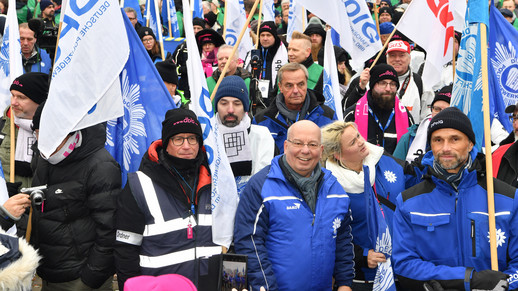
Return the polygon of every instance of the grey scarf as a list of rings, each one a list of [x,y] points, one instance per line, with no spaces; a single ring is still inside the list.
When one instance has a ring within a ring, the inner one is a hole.
[[[309,107],[310,99],[309,95],[307,93],[306,96],[305,101],[300,111],[291,110],[287,108],[285,102],[285,98],[283,94],[278,94],[276,100],[276,106],[280,113],[280,114],[284,116],[287,120],[288,125],[290,125],[295,122],[301,120],[305,119],[305,117],[307,113]]]
[[[457,173],[450,173],[446,170],[439,164],[437,160],[434,159],[433,164],[433,168],[436,173],[437,173],[439,178],[444,180],[450,184],[456,190],[457,190],[463,176],[464,169],[468,169],[471,168],[472,162],[471,155],[468,154],[468,158],[466,162],[462,165]]]
[[[318,163],[310,177],[303,177],[293,170],[286,160],[286,156],[284,154],[280,160],[281,168],[286,177],[288,181],[294,184],[299,190],[301,192],[304,199],[314,214],[315,212],[317,196],[317,190],[319,186],[319,180],[322,174],[323,174],[320,165]]]

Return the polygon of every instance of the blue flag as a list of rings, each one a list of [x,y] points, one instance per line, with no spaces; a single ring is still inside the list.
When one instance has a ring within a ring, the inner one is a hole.
[[[203,11],[202,0],[193,0],[193,13],[192,17],[194,18],[198,17],[203,19],[204,18]]]
[[[167,110],[175,108],[174,102],[146,51],[135,30],[126,16],[123,12],[130,49],[130,54],[127,62],[120,75],[121,86],[124,106],[124,116],[114,120],[108,121],[107,132],[106,148],[119,163],[122,171],[123,185],[127,182],[127,173],[138,170],[142,157],[152,142],[161,138],[161,124]]]
[[[176,38],[181,36],[179,28],[174,0],[164,0],[164,1],[162,5],[161,17],[165,26],[168,27],[171,36]],[[170,27],[169,25],[170,22]]]
[[[364,184],[367,212],[367,222],[369,237],[371,240],[371,244],[370,248],[379,253],[384,253],[387,262],[378,263],[376,274],[373,286],[373,291],[396,291],[393,269],[391,264],[392,244],[390,232],[382,210],[377,200],[376,195],[370,182],[370,172],[368,166],[363,166],[364,172]]]
[[[476,138],[476,147],[480,151],[483,144],[484,129],[483,120],[483,99],[482,84],[481,51],[481,42],[480,35],[481,23],[488,24],[488,2],[484,0],[469,0],[466,15],[466,25],[461,40],[457,63],[455,79],[452,95],[451,106],[457,107],[467,115],[471,122]],[[488,74],[491,75],[491,69]]]
[[[124,3],[124,8],[128,7],[133,8],[136,12],[137,19],[140,24],[143,25],[144,25],[144,20],[141,11],[140,7],[139,2],[138,0],[125,0]]]
[[[518,100],[518,32],[502,15],[498,10],[492,7],[489,18],[490,27],[489,40],[489,57],[490,61],[489,68],[492,84],[490,83],[490,95],[494,93],[494,99],[497,101],[495,105],[495,115],[504,126],[508,132],[512,131],[512,125],[504,111],[507,106],[516,104]]]

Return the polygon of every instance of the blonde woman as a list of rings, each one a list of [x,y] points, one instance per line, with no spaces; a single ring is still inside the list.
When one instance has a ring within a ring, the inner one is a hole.
[[[366,142],[357,129],[355,123],[350,122],[337,121],[322,128],[322,136],[324,149],[323,158],[326,168],[332,172],[349,196],[352,219],[351,225],[352,229],[355,254],[355,266],[356,276],[352,286],[353,290],[372,290],[377,268],[379,263],[389,263],[388,257],[391,253],[391,239],[377,244],[377,239],[383,235],[388,238],[386,232],[391,233],[392,219],[395,207],[396,196],[405,189],[405,176],[403,170],[403,162],[395,159],[386,153],[383,148]],[[385,251],[375,251],[377,245]]]

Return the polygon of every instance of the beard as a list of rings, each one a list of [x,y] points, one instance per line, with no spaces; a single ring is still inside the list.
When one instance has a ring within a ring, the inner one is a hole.
[[[396,92],[392,93],[384,94],[380,94],[372,90],[371,93],[373,100],[378,107],[385,110],[391,110],[394,108]]]
[[[319,44],[311,43],[311,51],[312,57],[314,62],[318,62],[318,54],[321,48],[322,48],[322,44]]]
[[[440,152],[437,156],[437,160],[440,166],[445,170],[452,170],[457,168],[467,162],[468,156],[462,157],[460,155],[454,154],[455,159],[452,160],[447,162],[441,160],[442,155]]]
[[[227,127],[233,127],[237,126],[240,122],[237,116],[233,114],[228,114],[223,117],[222,124]],[[229,117],[233,117],[235,119],[228,120]]]

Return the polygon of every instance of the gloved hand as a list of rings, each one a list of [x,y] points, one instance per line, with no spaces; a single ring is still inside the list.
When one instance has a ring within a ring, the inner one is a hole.
[[[507,281],[508,275],[504,273],[499,271],[488,270],[484,270],[479,272],[474,271],[472,276],[470,285],[472,290],[490,290],[499,291],[499,290],[503,291],[508,290],[509,285]]]
[[[22,184],[22,182],[13,182],[15,183],[6,182],[8,193],[9,197],[11,197],[19,193],[19,189]]]

